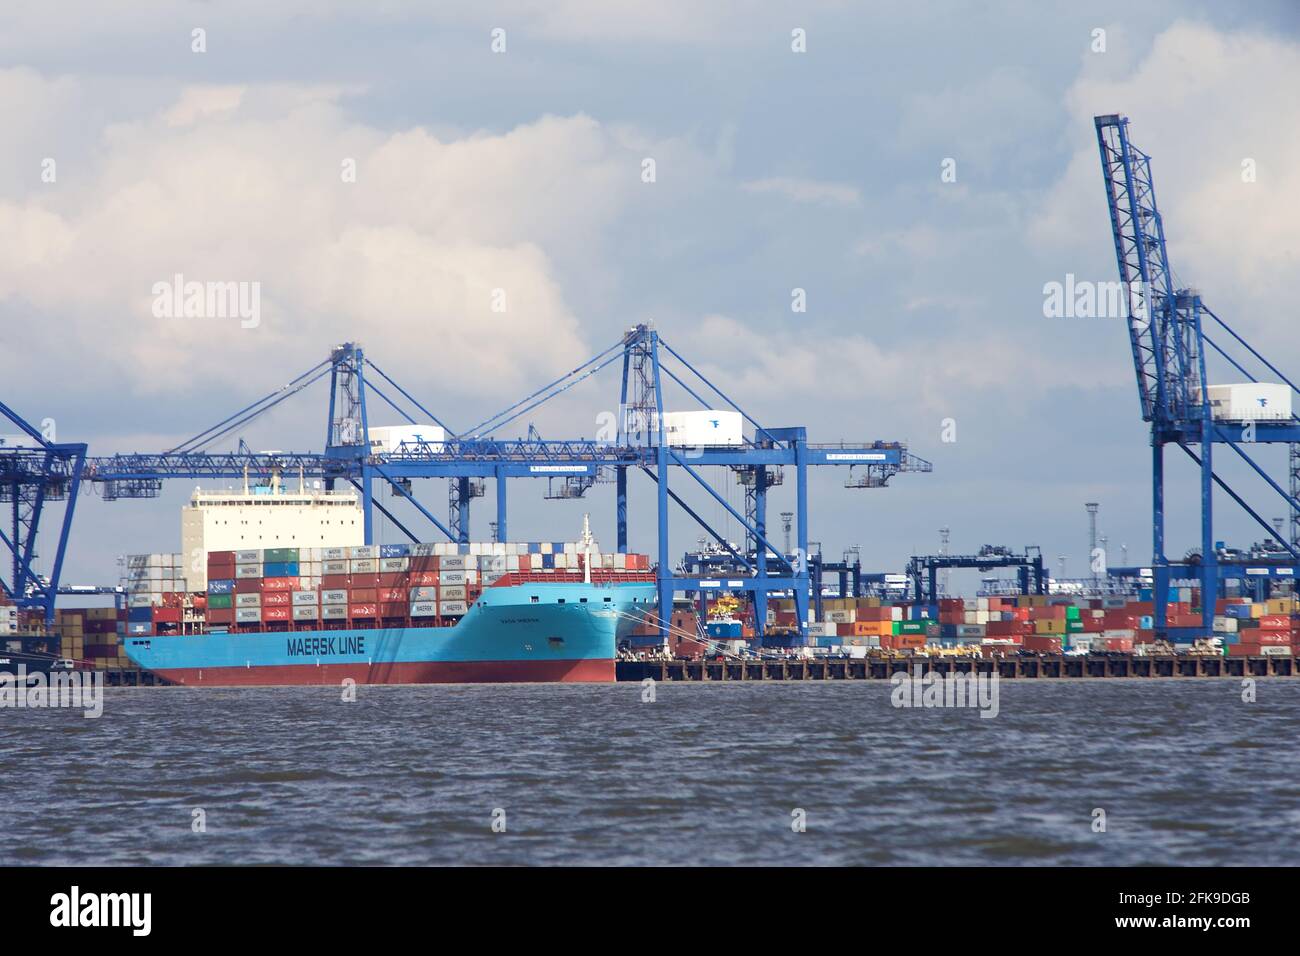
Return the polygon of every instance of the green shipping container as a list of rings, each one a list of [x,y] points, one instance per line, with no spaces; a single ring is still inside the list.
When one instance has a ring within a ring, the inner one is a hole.
[[[1080,609],[1076,606],[1071,605],[1066,607],[1066,619],[1070,621],[1080,620]]]
[[[1084,631],[1084,626],[1082,620],[1070,619],[1067,622],[1067,633],[1078,633]]]
[[[263,553],[263,562],[276,563],[299,561],[300,557],[299,548],[276,548],[274,549],[265,549]]]
[[[213,594],[208,596],[208,607],[214,609],[228,609],[232,608],[233,594]]]
[[[900,621],[894,621],[892,630],[895,635],[902,634],[925,634],[929,626],[935,622],[924,618],[920,620]]]

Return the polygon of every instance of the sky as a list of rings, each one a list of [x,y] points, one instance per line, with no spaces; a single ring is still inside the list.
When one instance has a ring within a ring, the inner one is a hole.
[[[1046,318],[1047,283],[1114,281],[1116,270],[1092,119],[1099,112],[1129,115],[1133,141],[1150,154],[1175,273],[1283,370],[1300,368],[1295,309],[1300,291],[1300,12],[1294,3],[984,3],[515,3],[171,2],[18,2],[0,8],[0,400],[99,455],[170,448],[317,364],[336,342],[351,341],[454,429],[468,428],[618,341],[626,328],[645,322],[764,426],[806,425],[811,441],[901,439],[933,472],[898,475],[886,489],[845,489],[843,468],[819,469],[810,483],[810,537],[833,557],[856,545],[868,570],[899,571],[911,554],[936,552],[945,526],[955,553],[990,544],[1041,547],[1054,569],[1082,575],[1089,551],[1085,501],[1098,501],[1111,564],[1150,560],[1150,453],[1122,318]],[[158,500],[104,502],[91,489],[79,500],[64,582],[115,583],[119,553],[179,550],[179,509],[194,485],[176,479]],[[510,494],[512,540],[574,538],[587,510],[599,540],[613,547],[613,486],[597,485],[582,502],[544,501],[544,483],[515,482]],[[496,436],[590,437],[619,399],[615,366]],[[159,315],[156,287],[178,274],[195,281],[258,284],[259,318]],[[241,433],[252,447],[320,451],[328,397],[321,383]],[[1195,471],[1170,451],[1168,552],[1176,558],[1198,541]],[[631,483],[631,547],[654,552],[654,492],[648,479]],[[1226,461],[1223,470],[1268,518],[1287,513],[1263,482]],[[1229,501],[1218,502],[1218,538],[1244,545],[1263,536]],[[740,526],[699,492],[683,493],[737,541]],[[673,519],[671,553],[693,547],[700,533],[682,514]],[[492,489],[474,505],[473,538],[487,538]],[[430,480],[416,489],[437,514],[445,512],[446,489]],[[771,494],[771,520],[794,500],[792,476]],[[1285,448],[1264,448],[1259,459],[1285,482]],[[432,541],[438,532],[400,505],[394,510]],[[739,508],[734,479],[713,476]],[[666,405],[696,407],[684,394],[665,393]],[[380,540],[405,540],[386,522]],[[1212,366],[1212,381],[1241,379]]]

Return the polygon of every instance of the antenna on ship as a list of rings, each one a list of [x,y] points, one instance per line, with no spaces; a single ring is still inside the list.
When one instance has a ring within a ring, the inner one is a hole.
[[[584,584],[592,584],[591,567],[591,561],[593,538],[590,531],[589,520],[589,513],[584,513],[583,528],[581,540],[582,549],[586,557],[584,564]]]

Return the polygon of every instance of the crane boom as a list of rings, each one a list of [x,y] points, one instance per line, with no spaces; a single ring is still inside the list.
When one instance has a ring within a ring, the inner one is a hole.
[[[1128,133],[1128,117],[1113,114],[1094,117],[1120,279],[1127,294],[1127,318],[1143,418],[1160,428],[1201,418],[1205,380],[1202,357],[1199,304],[1188,290],[1177,290],[1169,263],[1163,221],[1157,205],[1149,156],[1131,144]]]

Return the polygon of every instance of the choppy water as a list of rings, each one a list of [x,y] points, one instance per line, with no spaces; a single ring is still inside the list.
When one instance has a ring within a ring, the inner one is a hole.
[[[1260,680],[1256,703],[1242,703],[1240,683],[1232,680],[1002,682],[1000,716],[982,720],[974,710],[896,710],[886,682],[788,684],[658,685],[656,702],[642,703],[640,685],[362,687],[354,704],[330,689],[108,689],[102,718],[87,720],[78,712],[0,710],[0,799],[5,863],[304,864],[1292,864],[1300,860],[1300,765],[1294,750],[1300,719],[1300,680]],[[1092,832],[1093,808],[1106,810],[1107,833]],[[806,833],[791,831],[793,809],[806,810]],[[206,813],[206,833],[192,833],[193,808]],[[506,833],[492,832],[493,809],[505,810]]]

